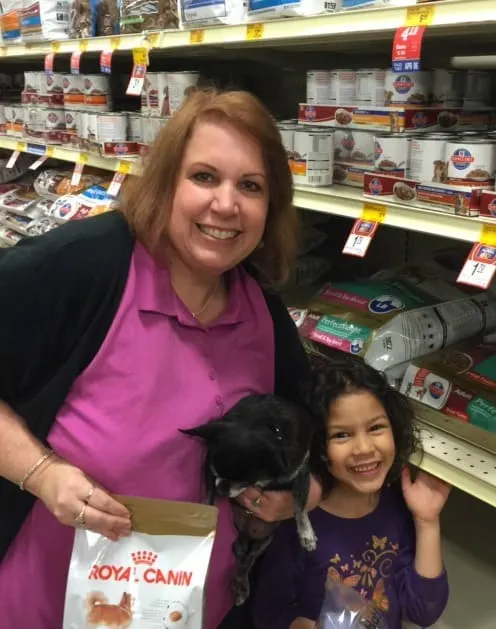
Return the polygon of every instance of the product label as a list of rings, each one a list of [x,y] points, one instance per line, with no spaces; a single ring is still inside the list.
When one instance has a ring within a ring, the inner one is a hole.
[[[369,328],[329,315],[323,315],[310,335],[310,339],[322,344],[339,349],[348,353],[359,354],[363,349],[371,333]]]
[[[227,16],[227,8],[224,0],[184,0],[182,6],[183,16],[186,21],[192,21],[213,18],[211,17],[224,18]],[[192,43],[201,43],[196,41]]]

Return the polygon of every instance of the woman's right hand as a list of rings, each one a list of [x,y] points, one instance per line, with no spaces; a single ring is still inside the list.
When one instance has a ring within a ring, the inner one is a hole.
[[[57,457],[53,457],[51,461],[32,477],[26,484],[26,489],[39,498],[56,519],[63,524],[78,528],[83,524],[77,519],[83,512],[84,516],[84,528],[101,534],[113,541],[117,541],[120,537],[127,536],[131,533],[131,524],[129,511],[108,493],[85,475],[80,469]]]

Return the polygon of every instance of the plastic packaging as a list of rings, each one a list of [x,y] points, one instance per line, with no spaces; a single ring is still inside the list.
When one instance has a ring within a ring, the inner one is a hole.
[[[248,0],[179,0],[180,16],[182,28],[192,28],[196,26],[202,26],[220,24],[224,24],[233,25],[245,22],[248,8]]]
[[[347,585],[328,579],[326,585],[325,597],[317,625],[317,629],[389,629],[382,613],[376,607],[373,603],[362,598],[359,593]]]
[[[22,0],[22,7],[20,17],[21,34],[23,41],[47,41],[68,39],[69,35],[70,19],[70,11],[71,5],[70,0]]]

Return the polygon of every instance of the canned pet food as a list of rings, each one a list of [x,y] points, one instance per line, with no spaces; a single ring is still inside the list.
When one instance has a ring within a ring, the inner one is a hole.
[[[45,130],[65,130],[65,112],[58,109],[51,109],[47,108],[42,110],[44,116],[45,126]]]
[[[293,179],[296,184],[301,184],[315,186],[327,186],[332,184],[332,179],[334,160],[333,156],[334,152],[334,145],[333,132],[329,130],[304,130],[296,129],[294,133],[294,147],[292,167]]]
[[[63,76],[64,105],[68,107],[77,107],[84,104],[84,77],[81,75],[76,75],[68,74]]]
[[[167,74],[169,102],[169,110],[168,115],[174,114],[188,95],[195,90],[197,84],[200,77],[199,72],[176,72]]]
[[[87,112],[86,119],[86,132],[87,136],[86,138],[87,142],[91,142],[95,143],[99,142],[98,131],[98,119],[100,114],[91,112]]]
[[[99,74],[101,75],[86,75],[84,78],[84,103],[87,108],[97,109],[101,111],[108,111],[109,107],[110,80],[107,75]]]
[[[158,76],[158,116],[164,116],[169,115],[170,109],[169,96],[168,75],[165,73],[160,73]]]
[[[409,178],[423,182],[444,182],[447,176],[446,151],[446,142],[453,137],[448,134],[430,134],[411,137],[409,155]]]
[[[386,71],[379,69],[365,69],[356,71],[356,105],[364,107],[384,107],[385,81]]]
[[[325,70],[312,70],[307,72],[306,77],[306,103],[323,104],[329,104],[330,100],[332,77],[331,71]]]
[[[329,101],[331,104],[340,106],[347,105],[354,105],[356,100],[356,71],[352,70],[335,70],[331,72],[331,84],[330,88]]]
[[[99,143],[110,142],[125,142],[127,139],[127,116],[123,113],[102,113],[97,115],[97,134]]]
[[[34,72],[24,72],[24,93],[38,93],[40,88],[39,83],[38,74],[40,73]]]
[[[143,143],[149,145],[153,144],[158,134],[167,121],[169,117],[151,117],[147,118],[143,118],[142,122],[143,134]]]
[[[335,160],[360,162],[373,164],[374,160],[374,133],[369,131],[361,130],[351,130],[337,129],[334,135],[334,156]]]
[[[79,113],[73,110],[65,110],[65,127],[68,132],[76,132],[77,128],[77,114]]]
[[[141,110],[144,115],[158,115],[158,81],[159,73],[153,72],[147,72],[145,78],[141,99]]]
[[[387,106],[397,104],[401,105],[406,104],[426,104],[429,100],[432,82],[432,73],[428,71],[423,71],[408,73],[396,73],[391,70],[387,70],[385,78],[385,94],[384,105]]]
[[[26,135],[31,138],[42,138],[45,130],[44,115],[42,109],[36,106],[27,106],[24,111]]]
[[[485,181],[494,177],[495,167],[495,154],[496,146],[495,142],[487,138],[477,139],[468,139],[460,138],[446,143],[446,160],[448,164],[448,183],[465,184],[475,183]]]
[[[390,134],[376,134],[374,137],[374,170],[401,177],[405,176],[408,166],[409,138],[401,133],[394,133]]]
[[[134,142],[143,143],[142,122],[142,116],[138,113],[130,112],[132,113],[128,113],[128,137],[129,141]]]
[[[6,125],[6,131],[7,135],[18,137],[22,136],[24,128],[25,107],[21,105],[9,105],[5,107]]]
[[[278,126],[281,136],[282,142],[286,150],[288,156],[288,160],[291,160],[293,156],[294,146],[294,142],[295,124],[290,123],[279,122]]]
[[[464,73],[456,70],[440,69],[433,70],[432,91],[433,103],[439,105],[446,107],[459,107],[463,104],[464,84]]]
[[[42,94],[63,94],[64,89],[63,84],[64,75],[58,73],[46,74],[44,72],[38,73],[39,77],[38,81],[40,86],[39,93]]]
[[[490,100],[491,82],[490,74],[486,71],[478,70],[468,70],[465,78],[464,99],[463,106],[467,109],[474,109],[487,106]]]

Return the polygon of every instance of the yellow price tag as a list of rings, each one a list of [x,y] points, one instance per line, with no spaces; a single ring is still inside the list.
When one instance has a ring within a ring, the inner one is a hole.
[[[110,38],[110,46],[112,51],[117,50],[120,46],[120,37],[116,36],[114,36]]]
[[[45,150],[45,156],[48,158],[52,158],[54,155],[54,147],[50,146],[47,146]]]
[[[132,164],[128,162],[119,160],[117,167],[117,172],[121,173],[122,174],[127,174],[131,171]]]
[[[487,245],[491,246],[496,247],[496,224],[482,223],[480,235],[478,242]]]
[[[152,33],[147,35],[146,39],[149,43],[151,47],[155,47],[158,45],[161,34],[162,33]]]
[[[85,165],[86,164],[88,163],[88,155],[84,153],[79,153],[78,156],[77,161],[76,163]]]
[[[251,41],[260,39],[263,37],[264,29],[264,23],[255,23],[253,24],[248,24],[246,28],[246,35],[245,39]]]
[[[52,42],[51,42],[50,46],[53,53],[57,53],[60,49],[60,42],[56,41]]]
[[[431,5],[422,5],[416,6],[408,7],[406,13],[406,19],[405,26],[428,26],[432,24],[435,12],[435,6]]]
[[[84,40],[79,40],[78,44],[78,48],[81,53],[86,52],[88,48],[88,41],[83,39]]]
[[[148,56],[148,48],[133,48],[133,61],[135,65],[148,65],[149,61]]]
[[[6,56],[7,52],[7,47],[4,46],[0,48],[0,55],[2,56]]]
[[[16,145],[16,149],[14,150],[21,152],[26,152],[27,148],[27,146],[25,142],[17,142]]]
[[[364,202],[361,215],[361,220],[368,221],[378,223],[382,223],[386,216],[387,211],[387,207],[384,205],[368,202]]]
[[[189,40],[190,44],[199,44],[203,43],[204,39],[204,30],[202,29],[195,29],[191,31],[190,32],[190,36]]]

